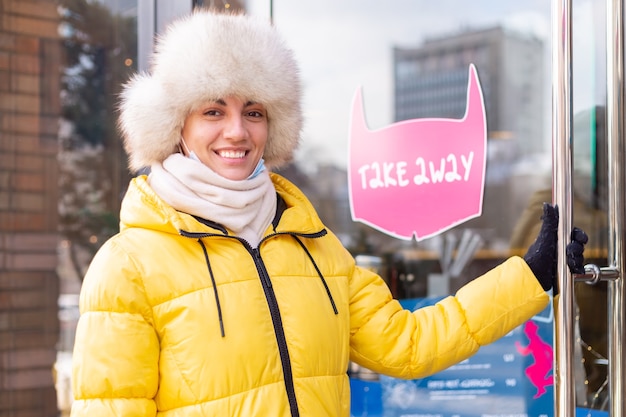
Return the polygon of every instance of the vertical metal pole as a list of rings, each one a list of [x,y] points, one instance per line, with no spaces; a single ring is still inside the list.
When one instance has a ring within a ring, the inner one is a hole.
[[[270,12],[270,24],[272,24],[273,26],[274,15],[273,0],[270,0],[269,4]]]
[[[624,140],[624,57],[623,53],[624,49],[624,0],[607,0],[607,123],[609,190],[609,221],[610,229],[608,262],[622,272],[621,278],[608,283],[609,344],[608,351],[609,359],[610,417],[626,417],[625,388],[624,384],[626,359],[623,338],[626,333],[626,307],[624,303],[625,289],[623,273],[626,269],[624,264],[625,232],[625,192],[626,182],[624,178],[625,149]]]
[[[558,256],[558,284],[560,295],[556,300],[555,340],[556,344],[554,363],[555,375],[555,417],[570,417],[575,415],[575,391],[573,369],[574,327],[573,279],[568,269],[565,258],[566,249],[572,224],[572,194],[571,190],[572,152],[572,0],[552,0],[552,108],[553,202],[558,205],[560,214],[559,225]]]
[[[138,0],[137,9],[137,30],[138,42],[137,46],[138,50],[137,63],[138,63],[137,67],[139,71],[147,71],[149,68],[149,57],[153,49],[153,45],[156,23],[156,9],[155,0]]]

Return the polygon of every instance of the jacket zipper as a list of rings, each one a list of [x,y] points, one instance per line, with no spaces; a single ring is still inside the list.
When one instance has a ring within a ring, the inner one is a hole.
[[[299,417],[299,411],[295,392],[291,362],[281,316],[276,296],[274,292],[272,283],[259,251],[260,243],[258,247],[254,248],[244,239],[233,236],[226,236],[215,233],[202,233],[188,232],[180,229],[179,233],[183,236],[192,238],[223,237],[233,238],[239,240],[247,249],[252,255],[264,292],[267,301],[271,316],[282,366],[286,392],[288,399],[292,417]],[[315,233],[305,234],[301,234],[290,232],[280,232],[264,237],[261,242],[278,235],[305,236],[309,238],[318,238],[326,235],[327,231],[325,229]],[[337,312],[331,296],[331,302],[336,315]]]
[[[252,252],[257,269],[264,291],[270,312],[272,320],[278,347],[282,366],[285,385],[292,417],[299,417],[299,411],[295,391],[289,353],[279,308],[272,284],[260,254],[258,248],[252,248]]]

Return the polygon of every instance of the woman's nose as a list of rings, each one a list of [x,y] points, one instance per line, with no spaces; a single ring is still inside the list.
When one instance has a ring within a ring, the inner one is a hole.
[[[224,130],[224,136],[229,139],[237,140],[245,138],[246,133],[246,129],[244,123],[244,118],[240,115],[233,115],[227,118],[226,123]]]

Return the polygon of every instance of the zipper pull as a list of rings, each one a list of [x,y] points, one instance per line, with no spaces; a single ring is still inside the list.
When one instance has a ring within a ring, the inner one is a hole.
[[[252,253],[254,254],[255,262],[257,265],[257,269],[259,273],[260,278],[263,284],[268,288],[272,288],[272,284],[264,265],[258,248],[253,248]]]

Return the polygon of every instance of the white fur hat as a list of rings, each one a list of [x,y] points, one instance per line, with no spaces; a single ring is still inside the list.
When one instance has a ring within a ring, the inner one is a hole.
[[[137,74],[124,86],[121,95],[119,126],[124,138],[125,149],[129,156],[129,167],[135,171],[161,161],[177,151],[184,122],[188,114],[206,101],[235,96],[263,104],[267,109],[269,131],[264,156],[266,166],[271,169],[283,165],[291,160],[299,141],[302,124],[299,71],[292,52],[269,22],[243,15],[213,13],[207,10],[200,10],[171,24],[162,36],[158,38],[152,60],[151,72]]]

